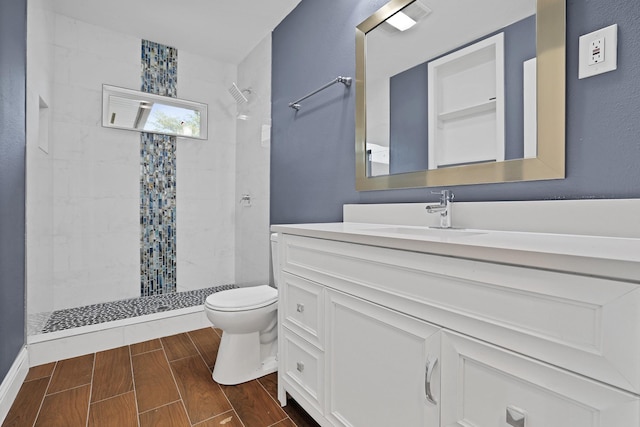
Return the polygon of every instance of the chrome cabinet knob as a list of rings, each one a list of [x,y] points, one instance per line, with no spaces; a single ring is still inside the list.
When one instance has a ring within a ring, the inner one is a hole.
[[[299,303],[297,305],[296,311],[299,313],[303,313],[304,311],[304,305]]]
[[[506,421],[508,425],[515,427],[525,427],[526,416],[526,412],[519,408],[512,406],[508,406],[506,409]]]
[[[304,371],[304,363],[302,362],[297,362],[296,367],[297,371],[301,373]]]

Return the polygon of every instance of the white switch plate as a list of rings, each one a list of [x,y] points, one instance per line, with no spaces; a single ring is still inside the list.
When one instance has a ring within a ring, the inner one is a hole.
[[[579,79],[581,79],[617,69],[617,23],[610,26],[585,35],[581,36],[579,40]],[[594,54],[594,48],[600,47],[599,53]]]

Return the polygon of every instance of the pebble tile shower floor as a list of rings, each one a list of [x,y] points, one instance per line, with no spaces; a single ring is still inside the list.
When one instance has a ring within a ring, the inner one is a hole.
[[[204,328],[197,330],[43,365],[31,368],[2,426],[21,427],[41,426],[52,427],[148,427],[318,427],[316,423],[292,400],[282,409],[277,401],[277,377],[275,373],[249,382],[234,386],[219,385],[211,378],[222,331],[212,328]]]
[[[40,333],[47,333],[124,319],[166,311],[190,307],[204,304],[207,297],[213,293],[238,287],[234,285],[223,285],[203,289],[159,295],[149,296],[72,308],[54,311],[48,319]]]

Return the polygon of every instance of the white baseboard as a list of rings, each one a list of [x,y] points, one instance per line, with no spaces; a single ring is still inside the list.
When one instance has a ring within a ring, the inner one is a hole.
[[[23,346],[22,348],[4,379],[0,385],[0,424],[4,421],[27,375],[29,368],[27,347]]]
[[[203,306],[195,306],[182,309],[156,313],[149,315],[130,318],[121,320],[38,335],[28,336],[29,360],[29,366],[36,366],[51,362],[93,353],[188,331],[213,326],[205,315]]]

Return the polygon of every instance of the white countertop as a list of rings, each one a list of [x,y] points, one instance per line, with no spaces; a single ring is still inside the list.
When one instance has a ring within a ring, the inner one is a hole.
[[[275,225],[271,226],[272,231],[282,233],[404,250],[531,267],[623,280],[640,283],[640,238],[628,238],[542,233],[484,230],[444,230],[419,227],[383,224],[355,223],[330,223]]]

